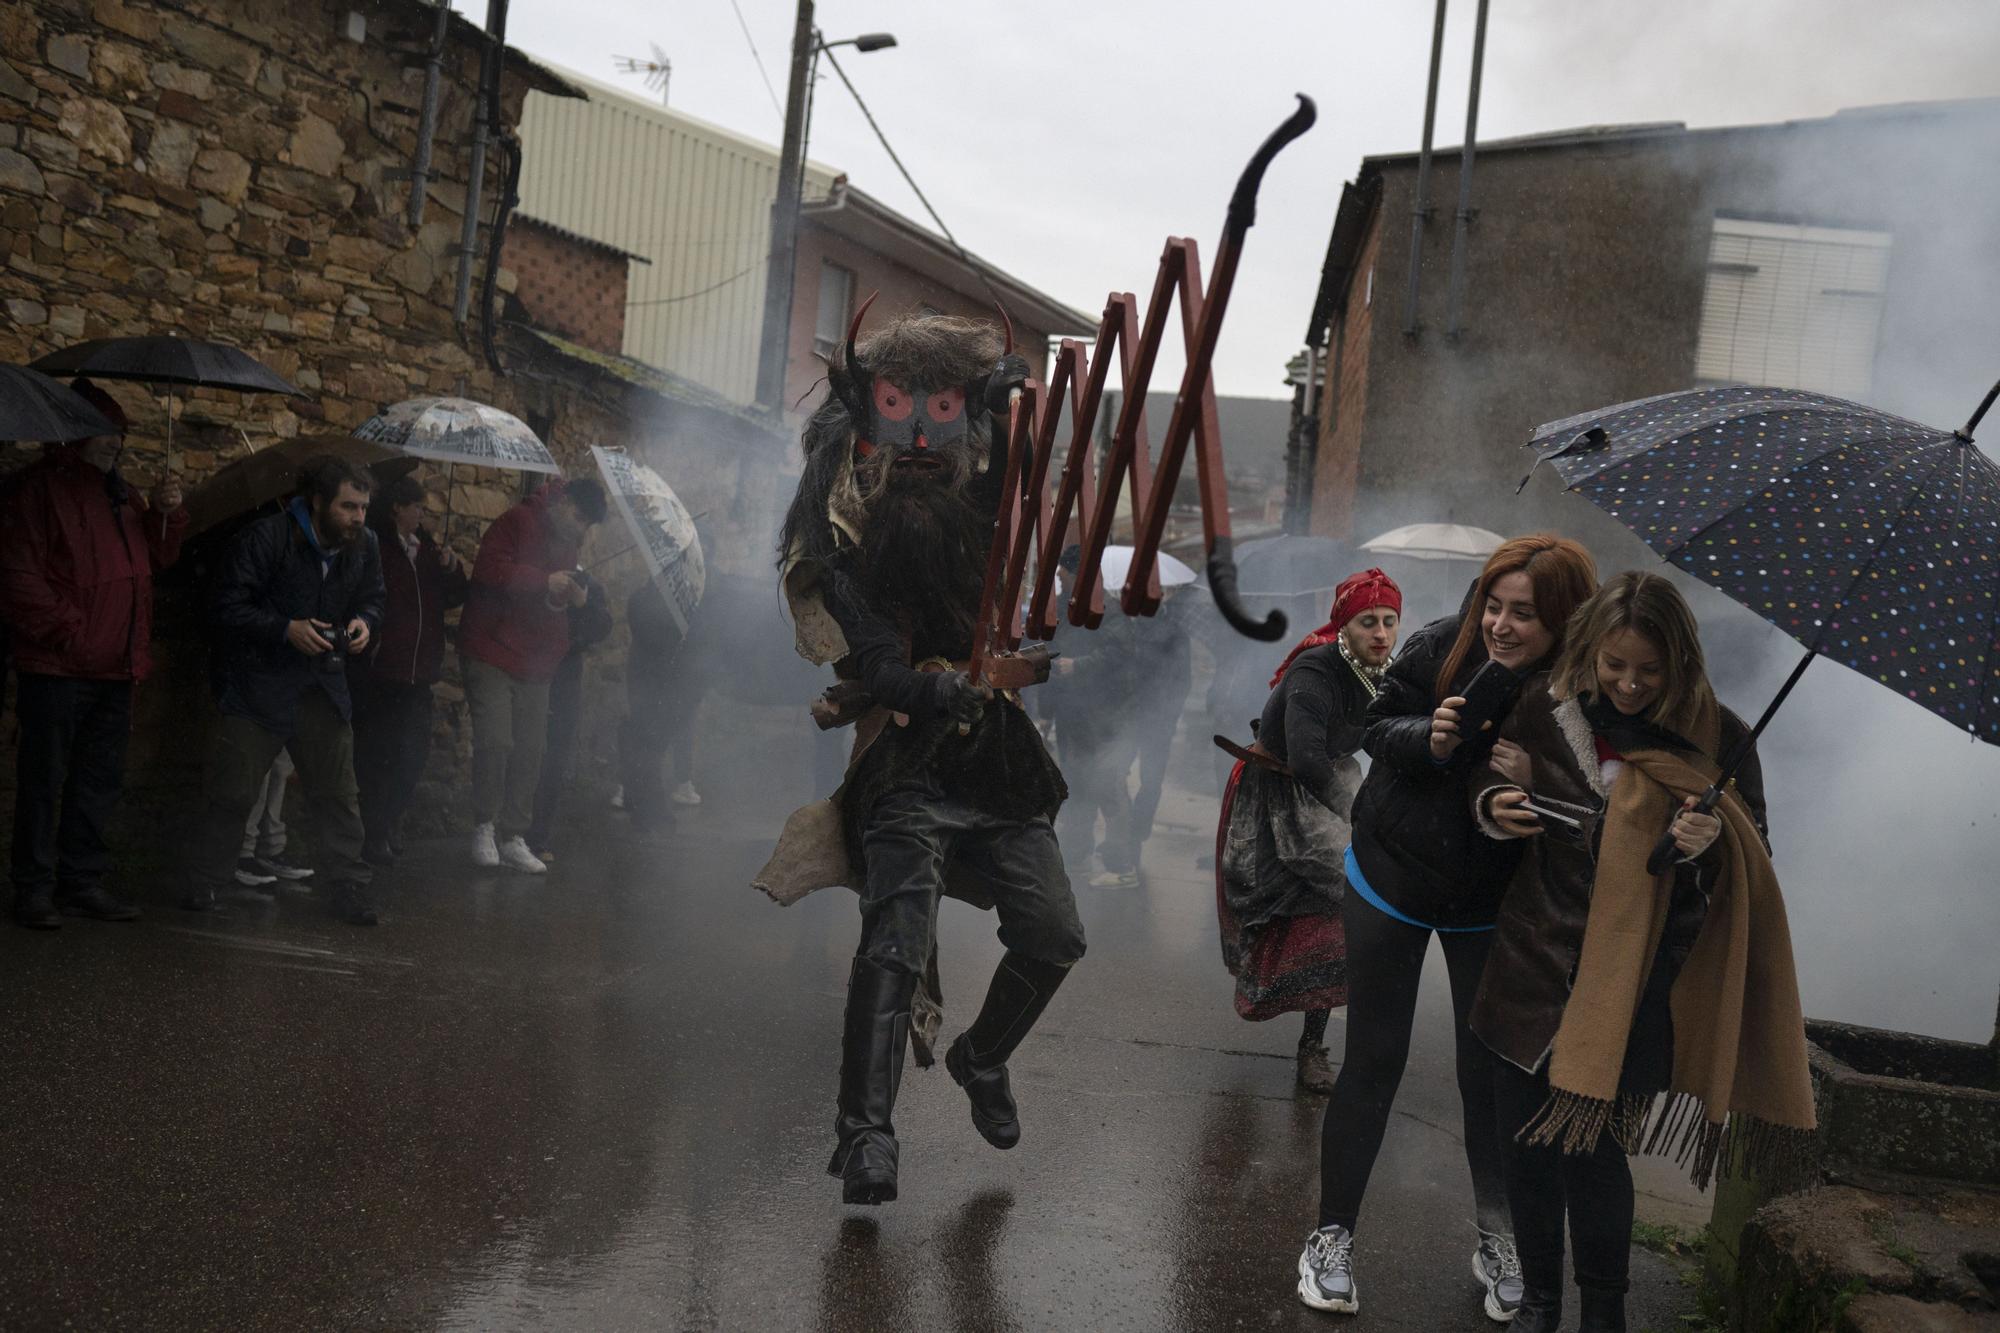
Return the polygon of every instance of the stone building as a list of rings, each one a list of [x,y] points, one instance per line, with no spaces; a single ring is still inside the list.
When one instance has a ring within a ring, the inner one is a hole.
[[[1324,375],[1310,469],[1294,483],[1310,494],[1311,532],[1355,541],[1409,521],[1458,521],[1511,533],[1553,526],[1587,539],[1609,570],[1653,561],[1620,526],[1540,476],[1517,498],[1514,491],[1530,460],[1520,447],[1537,424],[1595,407],[1703,384],[1736,381],[1818,389],[1945,426],[1962,422],[1995,375],[2000,318],[2000,181],[1988,166],[2000,153],[2000,100],[1875,108],[1780,124],[1691,130],[1678,124],[1589,128],[1479,144],[1459,330],[1452,333],[1449,284],[1459,149],[1434,154],[1430,219],[1422,226],[1417,302],[1410,307],[1410,243],[1418,154],[1368,157],[1340,201],[1308,337]]]
[[[176,415],[171,465],[192,486],[246,449],[299,435],[348,430],[394,400],[457,393],[508,409],[531,423],[572,473],[589,472],[589,445],[624,446],[652,462],[708,518],[714,566],[768,570],[775,486],[743,482],[782,470],[783,442],[769,427],[698,387],[594,352],[626,301],[622,257],[588,309],[553,313],[542,332],[481,311],[497,160],[489,168],[472,268],[474,302],[462,328],[452,316],[483,32],[453,14],[444,37],[432,170],[420,226],[408,223],[409,179],[438,9],[417,0],[351,0],[338,6],[269,4],[261,0],[23,0],[0,10],[0,361],[24,362],[86,338],[173,331],[239,346],[305,391],[305,398],[250,397],[200,390],[151,399],[139,386],[113,385],[135,420],[124,468],[141,485],[168,465],[163,400]],[[132,769],[140,796],[186,791],[207,691],[187,593],[163,587],[158,677],[141,692]],[[467,556],[485,525],[522,494],[521,475],[460,467],[427,469],[435,521]],[[572,82],[510,49],[502,62],[501,120],[513,127],[529,91],[561,99],[583,95]],[[549,239],[528,222],[513,232],[523,252]],[[625,584],[641,576],[630,556],[605,568]],[[580,237],[564,245],[604,261],[603,249]],[[460,710],[445,708],[441,728],[461,736]],[[495,272],[502,296],[518,288],[514,274]],[[438,776],[449,777],[451,747],[440,748]]]

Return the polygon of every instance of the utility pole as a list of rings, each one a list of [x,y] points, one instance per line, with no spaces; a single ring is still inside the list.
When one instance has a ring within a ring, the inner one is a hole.
[[[798,0],[777,190],[772,209],[771,232],[757,382],[757,404],[773,411],[782,411],[787,363],[798,219],[804,165],[801,152],[809,81],[809,68],[816,45],[813,0]]]

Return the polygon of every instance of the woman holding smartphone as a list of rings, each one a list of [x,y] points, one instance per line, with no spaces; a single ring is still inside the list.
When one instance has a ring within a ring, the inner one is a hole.
[[[1540,533],[1506,542],[1490,556],[1459,615],[1434,622],[1411,636],[1368,709],[1364,747],[1374,761],[1355,802],[1341,911],[1347,956],[1348,1006],[1344,1060],[1322,1124],[1320,1218],[1298,1262],[1300,1299],[1313,1308],[1348,1313],[1359,1311],[1352,1244],[1360,1207],[1406,1061],[1424,959],[1434,934],[1443,948],[1451,984],[1466,1151],[1474,1188],[1478,1239],[1472,1262],[1490,1318],[1511,1321],[1521,1293],[1493,1121],[1490,1053],[1465,1028],[1503,892],[1520,854],[1518,846],[1484,837],[1473,822],[1466,777],[1493,753],[1497,714],[1469,735],[1460,733],[1465,694],[1488,661],[1519,675],[1540,669],[1559,651],[1570,614],[1595,591],[1595,566],[1588,552],[1571,540]],[[1511,764],[1521,757],[1511,746],[1501,756]]]
[[[1485,766],[1471,797],[1480,828],[1498,844],[1526,847],[1501,911],[1490,961],[1470,1018],[1473,1032],[1496,1053],[1494,1106],[1525,1290],[1516,1329],[1553,1333],[1561,1323],[1564,1223],[1567,1214],[1585,1333],[1623,1331],[1634,1201],[1627,1153],[1647,1147],[1685,1153],[1703,1184],[1724,1144],[1725,1118],[1740,1132],[1732,1146],[1766,1169],[1801,1147],[1813,1124],[1803,1026],[1782,899],[1767,851],[1761,770],[1750,752],[1712,814],[1699,813],[1696,801],[1748,729],[1710,690],[1694,617],[1671,582],[1654,574],[1624,572],[1577,612],[1554,671],[1527,681],[1501,735],[1525,753],[1527,765]],[[1656,877],[1646,863],[1663,831],[1672,831],[1673,866]],[[1659,1092],[1677,1094],[1652,1115]]]

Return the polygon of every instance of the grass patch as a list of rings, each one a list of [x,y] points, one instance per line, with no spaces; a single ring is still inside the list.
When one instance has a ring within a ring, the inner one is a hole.
[[[1631,1239],[1634,1245],[1672,1259],[1687,1260],[1698,1258],[1704,1251],[1707,1239],[1706,1228],[1693,1230],[1670,1224],[1659,1224],[1637,1221],[1632,1224]]]

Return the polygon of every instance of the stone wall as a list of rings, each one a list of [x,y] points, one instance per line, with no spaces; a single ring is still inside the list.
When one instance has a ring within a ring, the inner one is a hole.
[[[622,353],[626,310],[628,258],[616,249],[579,239],[573,234],[533,218],[517,215],[511,218],[503,247],[503,264],[517,279],[516,297],[534,323],[559,333],[592,350],[614,355]]]
[[[240,346],[306,392],[293,400],[194,389],[163,401],[132,385],[117,389],[135,421],[123,467],[141,485],[169,467],[193,485],[247,449],[303,434],[346,431],[397,399],[455,393],[499,405],[532,423],[571,473],[588,473],[590,444],[634,448],[711,509],[716,563],[768,567],[768,495],[738,486],[745,466],[782,470],[783,450],[768,431],[711,405],[684,405],[546,349],[522,330],[499,329],[495,350],[513,374],[495,374],[481,344],[478,314],[460,331],[450,314],[478,60],[470,24],[455,18],[446,54],[426,215],[414,230],[403,220],[409,185],[390,176],[414,157],[424,58],[436,11],[410,0],[280,4],[254,0],[18,0],[0,9],[0,361],[24,362],[85,338],[174,331]],[[140,690],[132,760],[133,819],[169,812],[192,791],[208,692],[186,572],[161,580],[156,677]],[[433,523],[468,558],[486,525],[524,492],[520,474],[426,466]],[[439,793],[463,788],[464,722],[455,686],[445,683],[433,771]],[[529,87],[562,94],[568,85],[511,53],[501,99],[510,125]],[[624,587],[643,575],[628,558],[605,567]],[[366,18],[365,41],[344,37],[350,10]],[[12,777],[11,753],[0,752],[0,772]]]

